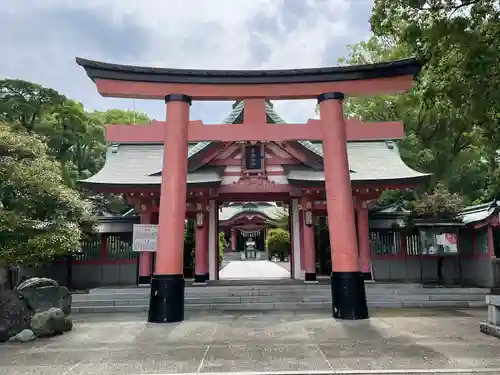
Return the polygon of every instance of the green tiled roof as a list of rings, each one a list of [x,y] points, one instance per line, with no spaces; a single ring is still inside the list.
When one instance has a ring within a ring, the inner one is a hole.
[[[252,212],[259,213],[271,220],[275,220],[279,219],[283,215],[287,215],[287,211],[284,208],[277,206],[275,202],[257,202],[253,203],[247,202],[242,203],[238,201],[237,203],[233,203],[226,207],[222,207],[219,216],[219,221],[226,221],[231,219],[235,217],[240,214],[245,213]]]

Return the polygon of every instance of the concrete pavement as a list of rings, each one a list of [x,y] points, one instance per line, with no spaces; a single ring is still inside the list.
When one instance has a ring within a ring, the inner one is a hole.
[[[243,261],[231,261],[223,268],[219,271],[219,279],[224,280],[238,280],[257,279],[261,280],[270,279],[290,279],[290,272],[279,265],[267,260],[260,260],[256,261],[248,260]]]
[[[145,315],[108,314],[74,315],[75,329],[66,335],[24,344],[0,345],[0,375],[22,375],[147,374],[285,371],[288,375],[300,371],[321,371],[325,372],[361,370],[383,370],[386,374],[388,370],[429,369],[447,369],[452,370],[489,368],[492,373],[500,374],[500,340],[479,333],[479,322],[487,317],[485,309],[454,310],[401,309],[397,310],[372,310],[372,319],[364,321],[335,321],[326,312],[308,313],[256,313],[252,314],[204,313],[189,313],[184,322],[175,324],[147,324]]]

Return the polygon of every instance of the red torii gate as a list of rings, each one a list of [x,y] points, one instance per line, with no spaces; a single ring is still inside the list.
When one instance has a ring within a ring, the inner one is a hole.
[[[188,141],[267,141],[318,140],[323,142],[325,183],[333,270],[331,276],[333,317],[343,319],[367,319],[368,313],[364,282],[358,263],[358,248],[351,185],[347,155],[346,140],[398,139],[403,135],[402,123],[365,123],[344,120],[343,107],[344,95],[362,95],[403,92],[411,88],[414,76],[420,69],[417,60],[411,59],[368,65],[317,69],[226,71],[167,69],[116,65],[77,58],[77,63],[85,68],[88,75],[95,83],[101,96],[149,99],[164,99],[167,107],[167,120],[143,126],[109,126],[107,132],[109,142],[164,142],[161,195],[169,198],[160,200],[158,242],[155,273],[152,279],[148,322],[176,322],[184,320],[184,291],[183,262],[184,228],[187,169]],[[310,120],[304,124],[267,124],[265,99],[306,99],[317,98],[320,110],[320,120]],[[189,121],[189,110],[192,100],[244,100],[244,124],[205,125],[200,121]]]

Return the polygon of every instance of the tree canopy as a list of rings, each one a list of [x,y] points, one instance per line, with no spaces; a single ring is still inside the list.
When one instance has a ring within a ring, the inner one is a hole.
[[[105,135],[105,124],[120,123],[130,124],[150,122],[149,118],[144,113],[114,109],[102,112],[87,112],[82,104],[69,99],[56,91],[30,82],[9,79],[0,81],[0,234],[0,265],[21,264],[38,264],[62,255],[68,255],[81,249],[81,240],[91,231],[95,221],[94,215],[102,211],[122,213],[129,208],[120,196],[106,195],[86,195],[79,187],[77,181],[96,173],[103,166],[106,146]]]
[[[89,232],[92,228],[92,206],[75,190],[65,185],[63,179],[59,163],[48,152],[48,147],[40,137],[26,132],[17,132],[3,123],[0,127],[0,208],[0,265],[7,265],[19,263],[37,264],[60,255],[67,254],[81,250],[80,242],[85,228]]]
[[[385,121],[404,120],[406,138],[399,142],[399,149],[403,159],[409,166],[422,172],[433,173],[429,185],[410,191],[397,191],[385,192],[379,201],[386,204],[394,201],[407,202],[411,207],[422,206],[416,202],[424,198],[429,204],[428,194],[444,194],[448,197],[460,197],[462,204],[469,204],[492,199],[500,192],[500,175],[498,165],[498,151],[500,143],[500,136],[497,130],[500,117],[500,53],[500,41],[499,2],[492,0],[375,0],[371,21],[373,34],[370,39],[350,46],[348,56],[339,60],[339,64],[355,65],[415,57],[421,62],[422,70],[416,80],[415,86],[408,94],[347,98],[345,108],[346,116],[360,118],[367,121]]]

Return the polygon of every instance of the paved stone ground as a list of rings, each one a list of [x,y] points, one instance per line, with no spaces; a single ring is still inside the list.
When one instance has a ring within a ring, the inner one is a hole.
[[[290,279],[290,272],[273,262],[265,260],[254,261],[248,260],[243,261],[232,261],[219,271],[219,279],[224,280],[230,279],[235,280],[258,279]]]
[[[335,321],[326,313],[299,313],[191,314],[180,324],[147,324],[143,315],[75,315],[75,329],[66,335],[25,344],[0,345],[0,374],[22,375],[143,374],[272,371],[324,370],[332,373],[336,370],[461,369],[490,368],[491,373],[500,374],[500,340],[480,333],[479,322],[486,317],[486,310],[372,310],[372,319],[363,321]]]

